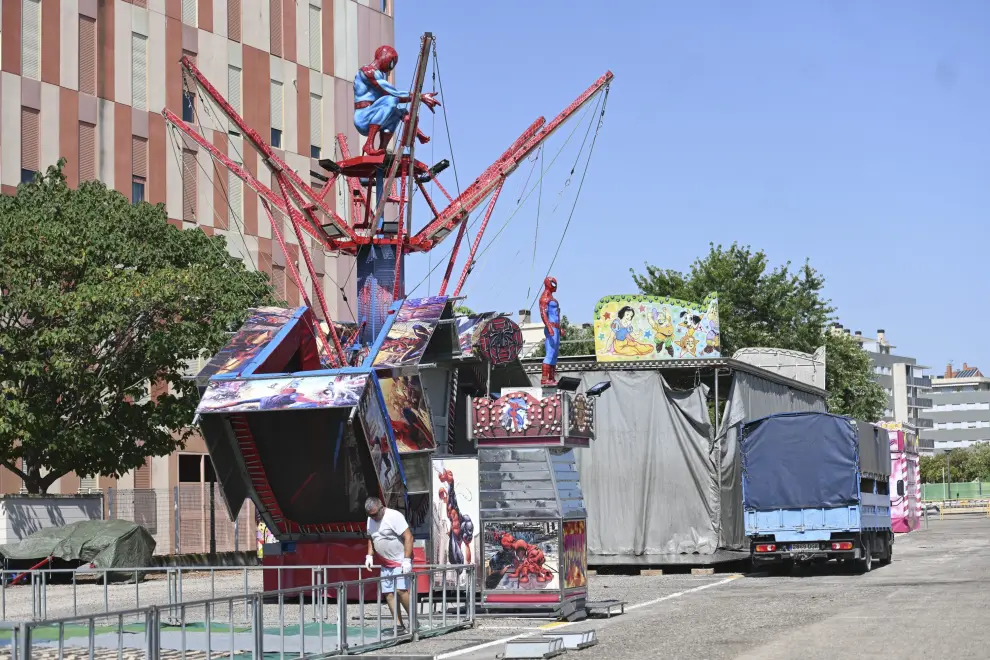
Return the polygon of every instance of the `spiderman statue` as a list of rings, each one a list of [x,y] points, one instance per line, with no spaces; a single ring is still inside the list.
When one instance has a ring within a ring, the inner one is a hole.
[[[448,554],[448,564],[464,564],[471,563],[471,544],[473,540],[474,525],[469,515],[460,513],[456,497],[454,483],[454,475],[448,468],[438,475],[441,482],[447,484],[447,488],[440,487],[439,499],[447,505],[447,516],[450,523]]]
[[[539,299],[541,319],[544,325],[545,343],[545,357],[543,361],[541,385],[546,386],[556,386],[556,366],[563,332],[560,324],[561,318],[559,304],[553,294],[557,289],[557,279],[547,276],[544,281],[544,289]]]
[[[408,105],[411,100],[410,92],[397,90],[388,80],[388,76],[394,69],[398,60],[398,53],[390,46],[384,45],[375,50],[374,62],[360,68],[354,79],[354,91],[355,105],[354,124],[360,134],[367,137],[363,150],[364,154],[370,156],[383,156],[389,141],[401,122],[407,125],[410,117]],[[433,93],[423,93],[420,98],[433,113],[436,106],[440,106]],[[430,139],[417,128],[416,138],[424,145]],[[376,135],[380,140],[380,146],[376,149],[374,142]]]

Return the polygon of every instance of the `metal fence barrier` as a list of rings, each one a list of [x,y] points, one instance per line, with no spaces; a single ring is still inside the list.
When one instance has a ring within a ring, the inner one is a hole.
[[[965,514],[978,514],[982,516],[990,518],[990,499],[972,500],[954,500],[932,501],[924,503],[927,505],[934,505],[938,507],[940,521],[946,516]]]
[[[6,646],[11,660],[124,658],[208,660],[218,656],[262,659],[266,654],[291,655],[301,659],[364,652],[472,626],[475,621],[475,565],[435,567],[416,567],[407,577],[411,603],[405,627],[398,625],[398,614],[383,606],[380,576],[340,582],[317,582],[312,586],[192,600],[44,620],[0,623],[0,647]],[[428,576],[430,586],[436,584],[435,578],[452,570],[463,571],[469,577],[463,585],[419,595],[417,588],[417,576]],[[365,585],[376,585],[377,598],[372,602],[365,602]],[[349,587],[360,593],[357,602],[346,601]],[[328,572],[318,570],[313,576],[322,581]]]
[[[164,567],[119,569],[53,569],[45,568],[26,571],[0,570],[0,621],[42,620],[105,614],[117,611],[138,609],[151,604],[173,604],[229,597],[242,599],[264,591],[265,575],[274,576],[272,584],[278,592],[291,583],[290,572],[307,572],[310,584],[328,584],[332,570],[355,570],[359,579],[371,576],[364,566],[340,565],[304,565],[300,566],[181,567]],[[447,566],[447,571],[461,571],[458,567]],[[424,567],[439,570],[440,566]]]
[[[217,552],[255,551],[256,546],[255,506],[247,501],[234,521],[230,521],[217,483],[187,483],[170,488],[148,489],[128,489],[108,488],[106,494],[106,514],[109,519],[127,520],[145,527],[156,541],[155,554],[187,554],[212,552],[211,540]]]

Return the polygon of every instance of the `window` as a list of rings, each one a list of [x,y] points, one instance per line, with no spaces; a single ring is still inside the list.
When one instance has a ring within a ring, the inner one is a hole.
[[[243,214],[243,181],[232,172],[228,170],[228,228],[238,227],[240,223],[240,219]]]
[[[277,57],[283,57],[283,30],[282,21],[283,15],[282,0],[270,0],[270,50],[271,54]]]
[[[40,0],[23,0],[22,5],[21,26],[22,76],[31,79],[40,80],[40,59],[41,29]]]
[[[96,170],[96,128],[95,124],[81,122],[79,125],[79,178],[80,182],[97,179]]]
[[[198,0],[182,0],[182,22],[192,26],[197,26],[197,12]]]
[[[40,170],[40,119],[38,110],[22,107],[21,112],[21,183],[31,183],[34,179],[34,174]]]
[[[322,99],[319,95],[310,94],[310,129],[311,157],[319,159],[321,155],[322,141],[323,143],[322,132],[323,119],[322,114]]]
[[[316,70],[322,70],[322,19],[320,7],[309,5],[309,68]]]
[[[183,150],[182,155],[182,194],[183,198],[182,219],[189,222],[195,222],[196,218],[197,188],[196,152],[189,150]]]
[[[147,140],[136,136],[132,138],[132,170],[133,174],[132,185],[132,202],[136,204],[145,201],[145,191],[147,179],[147,173],[148,169],[147,164]]]
[[[228,0],[227,9],[227,34],[229,39],[235,41],[241,41],[241,0]]]
[[[192,90],[183,91],[182,117],[183,121],[190,122],[195,121],[195,94]]]
[[[147,37],[136,33],[132,33],[132,107],[139,110],[147,110]]]
[[[79,91],[91,95],[96,95],[97,69],[97,61],[96,46],[97,38],[96,21],[90,17],[79,16],[79,25],[78,46],[79,50],[78,61]]]
[[[282,136],[284,116],[283,109],[283,87],[282,83],[273,80],[271,83],[271,91],[270,95],[271,99],[271,146],[277,148],[282,148]]]
[[[385,14],[388,14],[388,7],[389,3],[388,0],[381,0],[381,12]]]
[[[239,67],[228,66],[228,93],[227,100],[234,110],[239,114],[243,113],[242,107],[241,92],[242,71]],[[230,120],[229,133],[236,135],[240,135],[240,130],[234,122]]]

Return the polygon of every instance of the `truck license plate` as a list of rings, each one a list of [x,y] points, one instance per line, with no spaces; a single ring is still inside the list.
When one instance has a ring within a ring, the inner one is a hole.
[[[820,549],[820,545],[817,543],[799,543],[795,544],[791,544],[791,552],[802,551],[817,551]]]

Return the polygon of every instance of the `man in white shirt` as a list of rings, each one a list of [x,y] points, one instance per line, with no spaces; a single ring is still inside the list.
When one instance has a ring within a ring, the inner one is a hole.
[[[398,590],[400,603],[408,615],[410,608],[410,600],[406,577],[401,575],[412,572],[413,537],[405,518],[400,512],[386,508],[378,498],[370,497],[365,501],[365,510],[368,515],[367,530],[369,537],[365,567],[370,570],[374,564],[374,554],[377,553],[381,561],[381,590],[384,594],[389,608],[395,618],[400,629],[404,629],[401,612],[396,607],[394,601],[394,591]]]

